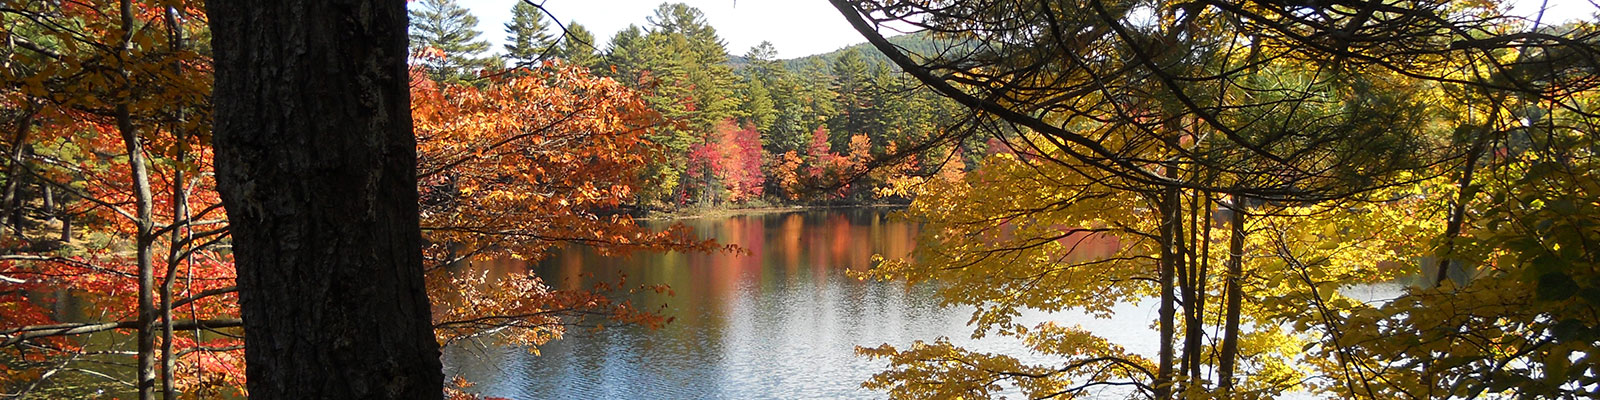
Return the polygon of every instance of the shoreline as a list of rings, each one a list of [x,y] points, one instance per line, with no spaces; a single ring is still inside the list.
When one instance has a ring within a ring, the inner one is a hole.
[[[904,208],[909,205],[903,204],[877,203],[879,204],[816,205],[776,206],[769,206],[742,208],[716,208],[685,210],[677,212],[653,212],[647,216],[635,218],[642,221],[674,221],[707,218],[721,218],[725,217],[759,215],[818,210],[845,209],[885,209]]]

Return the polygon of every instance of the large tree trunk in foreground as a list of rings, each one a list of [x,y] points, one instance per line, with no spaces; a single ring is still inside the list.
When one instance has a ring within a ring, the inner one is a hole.
[[[405,2],[340,0],[208,0],[215,56],[215,152],[217,179],[234,237],[242,318],[245,324],[248,389],[253,398],[290,399],[416,399],[441,397],[443,384],[438,347],[431,329],[429,304],[424,288],[415,179],[415,144],[409,112]]]

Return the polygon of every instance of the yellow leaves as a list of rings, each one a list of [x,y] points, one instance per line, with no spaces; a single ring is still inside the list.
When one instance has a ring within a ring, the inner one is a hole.
[[[1042,354],[1052,355],[1048,364],[1031,365],[1011,356],[970,351],[941,338],[933,342],[915,341],[905,350],[886,344],[873,347],[856,347],[857,355],[888,361],[889,369],[875,375],[862,385],[867,388],[887,391],[892,399],[955,398],[992,398],[1008,390],[1017,390],[1029,398],[1064,396],[1068,398],[1084,394],[1079,382],[1111,382],[1124,383],[1138,380],[1153,367],[1149,360],[1130,354],[1100,338],[1076,328],[1067,328],[1047,323],[1031,329],[1018,329],[1026,344]]]

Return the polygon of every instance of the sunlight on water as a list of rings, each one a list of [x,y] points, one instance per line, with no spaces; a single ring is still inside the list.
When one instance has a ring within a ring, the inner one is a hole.
[[[677,295],[642,294],[632,299],[641,306],[665,304],[674,322],[655,332],[636,327],[612,327],[599,332],[576,331],[541,348],[539,357],[522,348],[504,347],[487,342],[458,344],[445,350],[446,372],[479,383],[473,389],[480,394],[518,399],[579,398],[677,399],[814,398],[881,398],[885,395],[858,387],[885,364],[854,355],[855,346],[908,345],[914,341],[947,337],[976,351],[1008,353],[1028,361],[1047,361],[1026,351],[1019,341],[993,337],[973,341],[967,324],[971,308],[940,308],[931,286],[857,280],[846,275],[845,270],[867,268],[872,254],[901,255],[911,252],[917,226],[891,218],[879,210],[845,210],[756,215],[686,222],[702,234],[749,249],[749,256],[718,254],[636,254],[623,258],[604,258],[584,249],[569,249],[535,267],[552,285],[574,288],[587,286],[584,273],[606,278],[624,272],[630,284],[669,283]],[[1152,322],[1156,316],[1155,301],[1118,306],[1116,320],[1097,320],[1078,313],[1025,312],[1021,320],[1030,325],[1052,319],[1064,325],[1081,325],[1150,358],[1156,353]],[[524,265],[505,262],[474,267],[516,269]]]

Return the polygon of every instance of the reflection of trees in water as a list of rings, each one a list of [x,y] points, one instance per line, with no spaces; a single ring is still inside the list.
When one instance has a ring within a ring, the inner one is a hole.
[[[452,348],[446,358],[456,372],[476,381],[497,383],[480,387],[484,394],[517,398],[618,397],[723,396],[737,398],[772,396],[833,397],[869,395],[855,388],[878,364],[854,356],[854,346],[888,342],[901,343],[926,335],[963,336],[968,311],[939,308],[924,290],[908,290],[901,284],[857,280],[845,275],[844,268],[867,267],[873,254],[908,254],[917,228],[912,223],[886,218],[883,210],[834,210],[767,214],[684,222],[702,235],[744,247],[749,254],[666,254],[636,253],[624,258],[603,257],[582,247],[567,248],[532,268],[556,287],[581,287],[622,272],[631,284],[669,284],[675,295],[636,293],[629,298],[642,307],[667,304],[672,323],[655,333],[636,327],[613,327],[601,332],[569,332],[568,337],[541,347],[542,356],[525,355],[523,351],[499,352],[482,359],[472,358],[473,350]],[[516,272],[515,261],[483,266]]]

